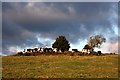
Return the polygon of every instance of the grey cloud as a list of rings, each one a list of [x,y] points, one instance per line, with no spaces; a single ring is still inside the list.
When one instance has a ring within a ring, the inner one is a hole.
[[[65,3],[67,2],[61,3],[51,3],[53,2],[47,3],[40,3],[38,2],[34,3],[30,3],[24,2],[18,3],[10,2],[12,3],[7,2],[9,3],[3,3],[2,8],[3,6],[3,48],[6,48],[7,44],[9,48],[9,46],[13,46],[17,45],[21,47],[23,44],[27,44],[25,45],[28,46],[39,44],[43,46],[45,44],[38,41],[37,40],[36,35],[37,35],[41,34],[40,38],[48,38],[53,40],[59,35],[65,35],[71,43],[75,43],[79,40],[78,39],[84,40],[90,36],[95,34],[95,32],[104,35],[110,33],[115,34],[113,30],[112,29],[112,24],[110,20],[109,21],[110,16],[115,22],[116,18],[112,18],[112,15],[114,14],[109,14],[109,13],[112,9],[116,14],[118,10],[114,10],[113,4],[115,7],[117,3],[78,3],[80,2],[74,3]]]

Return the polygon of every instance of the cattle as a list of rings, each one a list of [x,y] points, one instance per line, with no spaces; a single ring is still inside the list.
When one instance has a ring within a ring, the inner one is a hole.
[[[38,52],[42,52],[40,53],[46,52],[44,53],[55,52],[61,52],[63,51],[56,49],[58,48],[36,48],[32,49],[26,49],[26,50],[25,52],[25,48],[23,52],[25,53],[28,52],[32,52],[30,53],[34,52],[32,53]]]
[[[58,52],[58,49],[56,48],[51,49],[55,52]]]
[[[100,52],[99,50],[97,55],[101,55],[102,54],[101,51]]]
[[[36,52],[38,51],[38,48],[36,48],[32,49]]]
[[[44,48],[40,48],[40,52],[44,52]]]
[[[76,49],[72,49],[72,52],[78,52],[78,50]]]
[[[33,48],[35,49],[27,49],[27,52],[37,52],[38,50],[38,48]]]
[[[52,48],[48,48],[49,52],[53,52]]]
[[[83,56],[84,55],[92,53],[91,52],[91,50],[89,49],[82,49]]]
[[[53,52],[52,48],[44,48],[44,52]]]
[[[28,50],[24,49],[23,53],[26,53],[27,51]]]
[[[32,52],[32,49],[27,49],[27,52]]]

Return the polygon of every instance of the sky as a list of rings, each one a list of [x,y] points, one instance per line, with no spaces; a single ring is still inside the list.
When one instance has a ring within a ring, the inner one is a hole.
[[[70,43],[71,48],[69,49],[78,49],[80,52],[82,49],[87,43],[88,38],[93,35],[101,35],[106,38],[106,43],[103,43],[100,49],[95,48],[96,52],[97,50],[101,50],[103,52],[113,52],[118,53],[118,42],[119,44],[118,38],[120,37],[118,34],[118,7],[118,3],[116,2],[2,2],[2,55],[11,55],[16,54],[17,51],[23,51],[23,49],[39,47],[52,47],[52,45],[56,38],[60,35],[64,35]]]

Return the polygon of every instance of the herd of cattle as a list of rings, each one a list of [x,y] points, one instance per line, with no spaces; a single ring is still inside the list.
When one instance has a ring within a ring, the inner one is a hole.
[[[58,51],[57,48],[36,48],[32,49],[24,49],[23,53],[24,52],[61,52],[61,50]]]
[[[58,48],[36,48],[32,49],[23,49],[25,50],[21,52],[17,52],[20,53],[24,54],[27,53],[62,53],[62,51],[57,49]],[[78,51],[77,49],[71,49],[73,50],[68,52],[73,52],[71,53],[76,52],[81,52],[83,54],[90,54],[91,50],[87,49],[82,49],[82,51]]]
[[[20,52],[19,52],[15,55],[27,55],[25,56],[32,55],[38,55],[47,53],[48,55],[49,53],[52,54],[64,53],[62,51],[57,49],[58,48],[35,48],[33,49],[24,49],[24,51]],[[65,51],[64,54],[66,54],[66,52],[72,55],[74,55],[75,52],[75,56],[77,54],[78,55],[101,55],[102,54],[101,51],[96,52],[91,49],[82,49],[82,51],[78,51],[77,49],[72,49],[72,51]],[[116,54],[114,53],[109,53],[112,54]],[[73,54],[71,54],[72,52]],[[76,52],[77,52],[78,53],[76,53]]]
[[[32,49],[24,49],[23,53],[30,52],[32,53],[37,52],[46,52],[44,53],[51,52],[58,52],[62,53],[62,51],[57,49],[58,48],[36,48]],[[78,50],[76,49],[72,49],[72,52],[78,52]]]

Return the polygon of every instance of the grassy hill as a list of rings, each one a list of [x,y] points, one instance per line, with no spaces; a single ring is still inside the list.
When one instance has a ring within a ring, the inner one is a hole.
[[[118,78],[118,55],[114,55],[96,56],[75,56],[57,55],[52,55],[44,56],[46,55],[42,55],[38,56],[10,56],[2,57],[2,67],[3,65],[2,74],[3,78]]]

